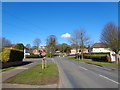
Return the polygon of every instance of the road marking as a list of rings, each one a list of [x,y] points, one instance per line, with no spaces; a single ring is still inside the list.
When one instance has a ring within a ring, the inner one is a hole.
[[[77,67],[81,68],[85,70],[89,70],[83,67],[79,66]],[[71,62],[73,64],[76,66],[77,65]]]
[[[79,68],[81,68],[85,70],[89,70],[83,67],[79,66]]]
[[[119,84],[119,83],[107,77],[100,74],[97,74],[100,76],[113,82],[117,84]]]

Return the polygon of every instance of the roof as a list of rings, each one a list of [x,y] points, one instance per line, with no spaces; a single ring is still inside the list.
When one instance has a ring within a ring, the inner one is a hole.
[[[108,48],[107,44],[103,43],[96,43],[90,48]]]

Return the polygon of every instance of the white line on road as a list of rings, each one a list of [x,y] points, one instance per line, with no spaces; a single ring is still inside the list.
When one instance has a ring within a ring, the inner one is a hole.
[[[83,67],[79,66],[79,68],[81,68],[85,70],[89,70]]]
[[[97,74],[100,76],[113,82],[117,84],[119,84],[119,83],[107,77],[100,74]]]
[[[78,67],[81,68],[85,70],[89,70],[85,68],[80,66]],[[72,64],[77,65],[75,64],[71,62]]]

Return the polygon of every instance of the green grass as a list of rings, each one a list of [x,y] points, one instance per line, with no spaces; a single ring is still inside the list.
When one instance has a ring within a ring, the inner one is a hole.
[[[87,59],[81,60],[73,58],[68,58],[70,59],[78,61],[85,61],[89,63],[90,64],[100,65],[107,66],[120,66],[120,62],[119,64],[110,62],[102,62],[92,61],[92,59]]]
[[[19,66],[12,66],[14,67],[3,68],[5,69],[0,69],[0,72],[3,71],[1,72],[6,71],[17,68],[17,67],[21,67]]]
[[[76,61],[92,61],[92,59],[84,59],[83,60],[79,59],[81,60],[73,58],[68,58]]]
[[[37,65],[33,67],[18,74],[4,81],[3,83],[12,83],[23,84],[36,85],[40,85],[53,84],[58,82],[58,69],[56,64],[48,64],[48,67],[46,69],[42,70],[41,68],[41,64]]]
[[[106,66],[120,66],[120,64],[107,62],[88,62],[91,64],[101,65]]]

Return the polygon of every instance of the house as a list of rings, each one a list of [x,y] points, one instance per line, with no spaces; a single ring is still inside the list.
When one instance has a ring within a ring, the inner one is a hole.
[[[46,54],[46,49],[42,49],[44,48],[40,49],[35,49],[33,50],[33,54],[37,55],[41,55],[39,54],[44,55]]]
[[[116,60],[115,52],[113,51],[109,48],[108,47],[105,43],[96,43],[90,48],[89,52],[92,53],[110,53],[110,57],[112,62],[115,62]]]
[[[24,59],[26,55],[30,55],[30,50],[28,48],[24,47]]]
[[[75,47],[74,49],[71,49],[71,51],[70,55],[75,55],[77,51],[76,51]]]
[[[71,53],[69,54],[73,55],[77,53],[81,53],[81,50],[79,49],[76,50],[75,48],[73,49],[71,49]],[[83,51],[83,53],[88,53],[88,49],[84,48]]]
[[[100,53],[98,52],[105,52],[103,53],[109,52],[113,52],[112,49],[111,51],[109,47],[108,49],[108,46],[104,43],[96,43],[90,48],[89,52],[92,53],[98,53],[96,52]]]
[[[33,52],[34,55],[40,55],[40,51],[38,49],[34,49]]]

